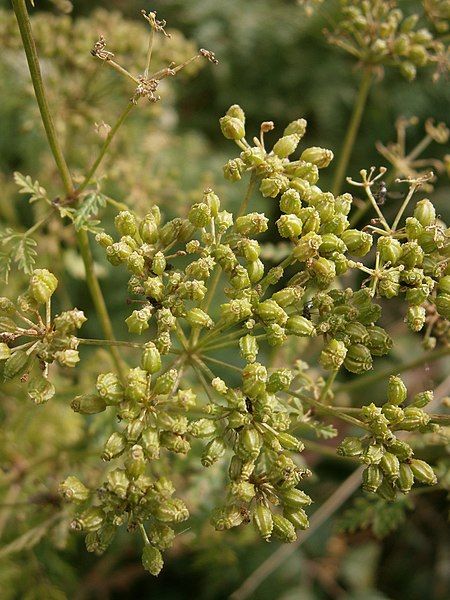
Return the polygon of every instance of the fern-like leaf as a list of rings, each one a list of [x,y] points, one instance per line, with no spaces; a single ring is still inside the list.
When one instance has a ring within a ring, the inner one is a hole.
[[[379,539],[384,538],[398,528],[406,520],[406,511],[412,509],[412,503],[409,498],[403,497],[393,502],[386,501],[376,496],[367,496],[357,498],[354,502],[352,507],[345,511],[338,526],[340,531],[356,532],[359,529],[372,529],[373,534]]]
[[[16,184],[19,188],[19,193],[24,194],[30,195],[29,202],[31,203],[39,200],[43,200],[47,199],[47,193],[45,189],[40,185],[38,181],[33,181],[29,175],[25,176],[19,172],[15,171],[14,174],[14,180]]]
[[[85,197],[80,206],[74,213],[74,225],[77,230],[85,229],[96,233],[102,230],[98,227],[99,221],[94,219],[93,217],[97,216],[100,209],[106,206],[106,199],[104,195],[97,191],[94,191]]]

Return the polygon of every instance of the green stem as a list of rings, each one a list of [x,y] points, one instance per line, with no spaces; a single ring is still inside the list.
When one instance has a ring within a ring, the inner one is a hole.
[[[334,178],[332,189],[334,196],[340,193],[357,134],[361,123],[362,117],[367,100],[372,81],[372,72],[370,68],[366,67],[363,72],[353,110],[348,126],[343,145],[340,151],[339,159]]]
[[[359,377],[349,382],[342,384],[335,388],[334,393],[337,394],[345,392],[351,392],[367,386],[371,386],[379,381],[387,380],[389,376],[413,369],[424,364],[433,362],[439,359],[450,355],[450,348],[445,347],[426,354],[410,361],[384,370],[377,373],[373,373],[369,375]]]
[[[246,193],[242,201],[237,213],[237,217],[242,216],[246,211],[251,198],[256,181],[257,177],[254,171],[252,171],[247,189]]]
[[[86,281],[88,287],[105,337],[110,341],[114,341],[114,335],[112,325],[104,298],[97,278],[94,271],[94,262],[89,243],[88,233],[84,230],[77,231],[77,239],[79,248],[83,261],[85,269]],[[111,345],[110,350],[116,368],[121,378],[124,379],[126,371],[126,366],[121,357],[117,347]]]
[[[288,394],[305,402],[310,405],[315,407],[318,411],[329,415],[349,423],[362,429],[368,430],[367,426],[359,420],[353,417],[342,412],[337,408],[332,407],[324,404],[319,401],[312,398],[303,394],[290,391],[289,390]]]
[[[115,135],[123,123],[134,106],[134,103],[130,101],[127,105],[125,109],[121,114],[115,124],[110,130],[96,159],[92,165],[81,185],[77,188],[76,193],[79,194],[91,183],[92,179],[101,163]]]
[[[71,175],[60,145],[46,95],[39,63],[36,46],[32,33],[31,24],[26,5],[25,0],[12,0],[13,9],[15,13],[19,28],[35,93],[43,124],[50,147],[52,153],[63,183],[66,194],[70,196],[73,192],[74,188]]]
[[[71,175],[60,145],[50,110],[44,86],[35,43],[32,33],[31,25],[26,5],[24,0],[11,0],[18,24],[41,117],[50,147],[66,193],[69,197],[74,194],[74,187]],[[75,233],[86,272],[86,280],[105,335],[109,339],[114,339],[111,322],[109,316],[99,283],[94,272],[93,259],[90,248],[87,232],[83,230]],[[116,348],[112,348],[111,352],[118,371],[123,376],[124,366]]]
[[[101,346],[120,346],[136,348],[141,348],[146,343],[144,342],[141,343],[135,342],[116,340],[100,339],[95,339],[77,338],[80,344],[84,345]]]
[[[242,373],[242,368],[240,368],[236,366],[221,360],[217,359],[204,355],[202,355],[202,359],[205,361],[210,362],[229,369],[232,370]]]

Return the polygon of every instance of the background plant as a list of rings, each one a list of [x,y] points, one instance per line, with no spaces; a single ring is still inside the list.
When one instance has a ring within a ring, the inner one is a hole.
[[[435,223],[433,213],[430,218],[429,210],[425,218],[423,215],[423,210],[417,209],[419,212],[414,217],[419,222],[419,225],[425,228],[432,228],[423,232],[417,225],[418,224],[410,221],[410,227],[399,233],[401,241],[410,245],[407,246],[409,252],[412,248],[415,249],[414,252],[411,253],[414,254],[420,253],[417,247],[422,247],[423,245],[429,258],[428,261],[428,270],[431,272],[425,274],[416,273],[417,269],[414,272],[415,266],[411,264],[405,265],[400,257],[397,258],[398,265],[394,264],[396,261],[392,261],[392,257],[390,257],[390,264],[387,264],[383,272],[375,272],[380,269],[380,263],[376,265],[376,270],[365,274],[371,276],[370,287],[374,291],[381,291],[382,295],[397,295],[401,288],[402,292],[407,294],[407,298],[410,305],[409,311],[414,313],[417,312],[417,309],[413,307],[419,307],[423,302],[417,302],[417,296],[413,302],[410,302],[411,298],[414,295],[418,296],[419,299],[421,294],[429,297],[429,292],[424,291],[422,287],[428,285],[429,288],[431,285],[434,289],[435,285],[429,282],[430,277],[436,281],[441,280],[444,275],[444,272],[439,272],[439,268],[436,270],[436,266],[433,266],[433,259],[437,259],[437,264],[443,265],[443,259],[445,263],[445,234],[443,239],[441,234],[440,234],[441,226]],[[70,339],[76,324],[79,323],[80,318],[76,316],[79,314],[69,311],[64,314],[67,316],[59,317],[59,321],[55,319],[55,331],[57,335],[52,335],[50,340],[45,334],[45,327],[40,332],[39,327],[36,327],[39,343],[42,346],[36,347],[36,344],[28,356],[28,358],[35,356],[41,360],[47,361],[47,363],[51,362],[55,358],[56,360],[60,360],[56,357],[57,352],[70,353],[69,355],[73,360],[77,351],[76,347],[71,347],[75,345],[73,339]],[[282,187],[287,185],[292,190],[291,185],[286,182],[286,176],[288,177],[288,181],[295,180],[295,169],[302,168],[296,165],[289,166],[290,163],[288,163],[285,160],[283,164],[283,156],[279,156],[281,160],[277,162],[276,157],[278,156],[275,152],[275,156],[269,160],[264,159],[264,156],[258,156],[261,150],[256,147],[255,153],[252,152],[249,158],[259,162],[260,167],[258,170],[258,174],[260,179],[262,178],[265,181],[261,182],[261,190],[265,195],[276,195],[282,191]],[[147,250],[143,250],[139,244],[142,243],[142,240],[134,240],[138,242],[136,249],[133,249],[133,242],[130,239],[122,239],[119,244],[116,243],[114,245],[107,235],[104,234],[98,238],[104,245],[112,248],[112,252],[107,254],[112,262],[127,262],[128,268],[132,270],[134,279],[131,287],[131,291],[137,291],[139,293],[139,285],[143,285],[139,281],[146,269],[148,268],[144,262],[144,272],[139,266],[140,261],[138,258],[140,256],[142,257],[142,252],[144,252],[144,258]],[[346,243],[343,238],[340,241],[332,237],[329,240],[332,246],[328,251],[323,246],[322,256],[314,254],[314,259],[311,264],[307,267],[312,270],[306,273],[309,278],[312,275],[316,279],[319,275],[323,276],[323,279],[318,281],[321,285],[325,285],[327,283],[327,277],[331,276],[329,271],[333,269],[331,263],[335,264],[335,269],[337,264],[343,270],[348,264],[343,258],[341,258],[336,253],[338,249],[343,242],[346,246]],[[300,321],[297,319],[295,322],[297,326],[306,324],[301,319],[306,319],[308,321],[308,312],[305,311],[310,311],[312,322],[315,322],[321,329],[319,331],[323,331],[323,328],[325,327],[329,328],[330,325],[335,328],[335,331],[339,331],[339,323],[332,319],[330,320],[325,316],[330,307],[330,300],[327,300],[327,294],[319,294],[312,306],[303,306],[305,301],[295,305]],[[286,217],[279,219],[278,228],[280,233],[284,232],[288,233],[287,237],[296,239],[297,235],[300,235],[300,239],[303,239],[305,233],[309,232],[298,232],[299,224],[298,219],[301,221],[301,216],[295,214],[297,210],[304,210],[305,207],[301,208],[298,207],[298,200],[296,205],[297,198],[292,192],[282,202],[281,209],[284,207],[290,206]],[[318,373],[306,373],[309,376],[305,379],[305,366],[299,364],[294,372],[294,374],[301,379],[299,380],[302,384],[301,387],[304,387],[307,390],[313,392],[312,397],[309,394],[305,396],[316,402],[327,398],[327,387],[323,391],[321,387],[323,385],[319,379],[317,379]],[[297,411],[300,411],[295,418],[295,421],[299,421],[299,427],[304,428],[304,436],[308,430],[315,430],[321,434],[328,436],[333,434],[333,430],[322,422],[322,419],[312,419],[312,415],[308,412],[304,411],[304,404],[301,402],[294,406]],[[189,214],[191,225],[199,225],[203,219],[212,217],[215,221],[218,217],[214,217],[213,213],[211,212],[219,209],[217,208],[217,202],[219,202],[213,198],[216,196],[208,192],[202,202],[195,209],[193,213]],[[230,281],[234,289],[245,289],[248,284],[245,281],[245,278],[251,275],[252,277],[258,277],[258,271],[260,268],[257,261],[246,258],[246,262],[244,262],[244,266],[246,265],[247,276],[243,271],[241,266],[235,273],[237,266],[232,268],[232,281]],[[31,282],[30,292],[33,294],[33,290],[39,290],[33,296],[35,302],[37,299],[34,296],[37,295],[45,305],[48,299],[46,296],[48,294],[48,290],[53,291],[55,282],[47,273],[44,272],[35,273],[34,278]],[[261,256],[265,262],[276,263],[280,260],[284,261],[286,255],[290,258],[289,246],[286,243],[279,243],[278,233],[275,238],[273,233],[271,235],[272,240],[278,242],[275,250],[274,248],[269,246],[266,249],[264,243],[263,244]],[[57,203],[58,211],[65,210],[70,220],[74,222],[76,230],[76,220],[78,217],[78,225],[80,225],[80,217],[82,226],[78,228],[78,236],[80,231],[86,231],[88,228],[94,230],[100,225],[93,222],[93,218],[96,219],[94,211],[91,212],[88,211],[88,214],[83,216],[83,211],[80,216],[78,213],[75,216],[71,211],[75,209],[72,206],[64,206],[64,203],[62,208]],[[26,180],[23,176],[21,179],[18,176],[18,182],[22,189],[22,191],[33,197],[38,201],[34,206],[45,205],[49,199],[45,191],[42,191],[40,184],[35,185],[32,180]],[[96,420],[95,431],[89,431],[89,438],[93,441],[98,440],[99,445],[100,445],[106,430],[112,426],[108,418],[105,416],[105,420]],[[132,236],[134,217],[126,216],[126,213],[122,213],[116,222],[116,227],[118,228],[119,234],[130,237],[130,232]],[[234,178],[244,169],[251,169],[256,167],[256,165],[252,165],[252,163],[245,164],[246,157],[244,156],[227,167],[227,173]],[[325,223],[327,220],[327,201],[330,202],[331,197],[325,195],[325,197],[310,198],[307,201],[308,206],[312,200],[313,204],[307,208],[312,208],[316,211],[316,204],[319,203],[320,211],[319,219],[325,218]],[[372,204],[376,210],[376,203],[380,201],[377,183],[374,183],[373,186],[366,183],[367,182],[367,173],[363,174],[363,188],[365,192],[371,192],[368,195],[368,200],[371,201],[370,196],[372,195]],[[289,356],[295,356],[299,351],[299,348],[286,348],[286,351],[282,353],[278,352],[276,356],[276,360],[280,361],[274,363],[274,367],[284,366],[293,359],[290,359]],[[96,210],[102,210],[102,203],[105,203],[106,200],[103,200],[103,183],[99,182],[102,185],[102,193],[99,192],[97,186],[93,186],[89,193],[95,199],[91,202],[94,207],[96,207]],[[435,320],[432,327],[437,325],[437,329],[440,335],[431,335],[432,329],[427,327],[427,345],[429,346],[431,338],[444,341],[445,344],[445,328],[442,330],[442,323],[445,324],[442,320],[439,322]],[[352,234],[347,241],[349,245],[351,242],[355,243],[353,249],[357,251],[357,253],[362,251],[361,246],[362,243],[367,245],[370,236]],[[384,420],[380,417],[376,417],[376,414],[371,417],[368,414],[363,417],[368,419],[366,427],[370,428],[375,427],[374,433],[376,432],[376,435],[381,435],[380,428]],[[423,442],[421,440],[428,440],[428,443],[433,440],[433,443],[436,444],[438,449],[442,445],[442,437],[431,432],[424,437],[423,432],[418,438],[418,443],[423,445]],[[88,371],[83,373],[82,379],[77,382],[80,387],[80,392],[92,385],[93,374]],[[352,366],[353,369],[361,370],[371,365],[367,362],[370,355],[363,353],[363,360],[357,363],[358,366],[355,367],[355,362],[349,362],[349,359],[347,359],[347,366]],[[412,278],[405,281],[395,280],[397,272],[399,274],[406,269],[398,268],[399,265],[409,268],[412,273],[409,273]],[[316,149],[312,154],[310,152],[310,159],[315,158],[319,163],[327,157],[326,160],[329,160],[331,158],[331,155],[322,150],[318,154]],[[31,310],[34,316],[31,319],[32,322],[36,316],[34,307],[30,304],[29,296],[24,297],[25,304],[22,303],[19,307],[22,312],[24,311]],[[86,400],[85,397],[73,405],[83,410],[83,402],[94,402],[94,407],[96,410],[103,407],[99,403],[98,399],[94,401],[92,396],[89,397],[90,400]],[[181,231],[180,226],[184,222],[177,220],[166,228],[167,235],[173,235],[175,231]],[[339,207],[341,207],[338,212],[343,216],[344,229],[345,229],[345,212],[347,209],[349,198],[344,196]],[[156,213],[149,213],[149,216],[144,219],[143,223],[146,223],[146,232],[149,227],[152,232],[152,219],[157,223],[158,217]],[[32,535],[30,545],[39,539],[39,537],[49,525],[44,521],[44,524],[40,522],[41,527],[36,528],[39,530],[35,533],[35,537]],[[389,240],[392,237],[392,230],[397,231],[397,224],[396,223],[390,227],[387,223],[383,237]],[[188,294],[197,296],[198,293],[201,297],[202,291],[202,286],[198,284],[191,285]],[[203,324],[209,326],[211,324],[198,312],[191,315],[191,320],[200,318],[204,323],[193,321],[196,325]],[[410,324],[417,328],[417,322],[420,324],[420,321],[422,318],[421,314],[414,314],[409,318]],[[178,255],[173,260],[175,260],[177,264],[176,269],[181,268],[182,272],[184,272],[184,262],[183,256]],[[439,293],[441,298],[444,296],[444,298],[441,302],[445,311],[445,278],[439,289]],[[359,413],[355,415],[348,414],[345,419],[355,425],[355,419],[356,419],[356,424],[361,417]],[[182,462],[178,464],[176,461],[171,468],[172,471],[176,471],[181,468],[181,472],[185,470],[186,463]],[[279,144],[279,153],[283,155],[285,150],[286,144],[289,143],[292,144],[293,140],[285,140]],[[137,323],[146,323],[143,321],[140,315],[130,318],[129,327],[133,327],[137,318]],[[331,297],[331,303],[348,301],[348,297],[346,298],[343,295],[341,301],[339,295]],[[246,359],[251,361],[251,358],[255,352],[254,344],[250,349],[252,352],[248,353],[250,351],[248,348],[244,350],[246,353]],[[254,257],[254,252],[257,251],[258,246],[251,243],[248,252],[253,252],[247,256]],[[158,294],[157,290],[158,286],[156,281],[151,282],[151,294]],[[91,480],[94,488],[98,484],[94,483],[97,480],[99,475],[94,469]],[[270,213],[271,209],[276,214],[278,202],[272,202],[270,205],[267,205]],[[69,385],[67,386],[69,396],[73,398],[73,380],[68,382]],[[236,118],[238,117],[242,120],[242,114],[239,113],[236,115],[236,109],[233,109],[230,115],[227,117]],[[271,326],[270,321],[272,318],[268,313],[269,323],[266,326],[269,325],[269,330],[266,331],[266,335],[270,335],[272,333],[274,328]],[[353,272],[356,274],[360,267],[357,263],[350,263],[349,266],[354,270]],[[165,316],[163,312],[161,315],[161,327],[168,327],[167,319],[162,318]],[[202,243],[207,246],[211,245],[211,238],[203,236]],[[362,385],[356,379],[351,385],[355,386],[349,389],[355,389],[358,390]],[[432,356],[442,356],[446,352],[445,347],[437,350],[435,355]],[[47,315],[42,317],[44,324],[49,318],[52,323],[50,310],[47,310]],[[105,365],[105,370],[112,368],[108,365],[108,360],[105,355],[101,355]],[[314,244],[306,244],[304,251],[309,249],[317,253],[317,249],[314,249]],[[61,518],[62,527],[65,524],[62,522],[69,517],[64,514],[58,513],[58,519]],[[75,304],[71,293],[70,301],[65,307],[69,309]],[[385,378],[385,373],[382,370],[377,374],[376,380]],[[252,235],[252,230],[242,229],[241,235]],[[210,364],[211,369],[214,366],[214,369],[227,369],[228,367],[220,366],[216,363],[214,365]],[[420,364],[422,360],[431,360],[432,357],[420,358],[412,364]],[[425,417],[422,417],[422,423],[416,420],[415,426],[425,427],[427,424],[423,423],[423,420]],[[413,192],[417,192],[417,182],[410,182]],[[70,455],[72,456],[78,446],[76,443],[70,448]],[[17,331],[18,325],[9,323],[9,327],[12,329],[12,332]],[[293,136],[299,136],[300,132],[298,130],[293,132],[288,131],[287,134]],[[60,347],[60,342],[58,338],[58,330],[65,335],[62,336],[62,347]],[[130,354],[128,358],[132,363],[136,360],[136,354]],[[228,370],[223,371],[223,377],[229,380],[230,374]],[[364,267],[365,269],[372,269],[374,263],[370,261]],[[11,278],[10,281],[12,284],[20,286],[20,281],[16,277],[14,282]],[[402,516],[403,514],[402,510],[393,511],[392,515]],[[172,275],[169,275],[169,281],[176,279],[177,271],[175,271]],[[7,243],[9,243],[8,236],[10,237],[11,235],[17,236],[17,231],[12,234],[9,231],[6,236]],[[264,124],[263,129],[268,130],[267,132],[270,135],[270,124]],[[302,195],[307,194],[303,183],[303,188],[295,191],[302,193]],[[54,485],[56,487],[57,484],[63,477],[57,477],[55,476]],[[378,505],[381,512],[386,510],[386,505],[384,504]],[[332,409],[326,409],[326,406],[319,405],[319,410],[328,410],[328,414]],[[351,357],[354,360],[361,358],[358,351],[355,356],[351,355]],[[339,356],[339,353],[334,352],[329,356],[332,358],[335,358]],[[278,311],[277,319],[285,320],[282,314]],[[141,211],[137,223],[140,221],[146,212]],[[320,234],[333,235],[336,237],[336,234],[323,231],[320,232]],[[245,250],[240,250],[239,245],[236,248],[239,257],[239,252],[244,252],[244,256],[246,256]],[[355,478],[349,480],[352,485],[356,485],[357,482]],[[197,244],[191,245],[192,250],[198,251]],[[320,449],[320,452],[326,452],[326,448],[315,448],[316,452]],[[386,217],[390,224],[397,220],[393,217],[391,221],[388,216]],[[98,468],[98,462],[93,461],[93,468]],[[311,170],[310,177],[315,178],[314,169]],[[341,392],[345,391],[345,383],[341,384]],[[202,196],[200,191],[197,192],[198,202]],[[419,240],[420,236],[425,236],[424,240],[421,240],[421,244],[416,241]],[[318,259],[326,259],[318,262],[316,267],[312,268]],[[421,265],[416,256],[413,262],[416,261],[418,266]],[[400,304],[399,306],[402,317],[404,310]],[[255,392],[248,392],[250,394],[255,393],[255,400],[257,400],[258,393]],[[91,411],[93,410],[91,404],[85,409]],[[439,258],[439,255],[444,249],[444,257]],[[17,396],[20,393],[17,387],[14,393]],[[262,227],[265,221],[260,218],[259,220]],[[322,360],[322,363],[326,364],[326,354]],[[181,307],[179,309],[181,311],[179,315],[182,318],[183,308]],[[363,513],[369,515],[370,514],[370,507],[367,507],[367,513]],[[379,403],[382,404],[382,398],[384,397],[380,394]],[[398,411],[396,416],[391,415],[391,418],[399,418]],[[34,239],[33,235],[27,235],[26,238]],[[62,388],[65,378],[58,385]],[[19,494],[26,490],[19,487]],[[21,236],[18,237],[24,247],[24,243]],[[228,256],[228,261],[234,262],[231,256]],[[367,516],[365,521],[361,521],[361,524],[367,524]],[[249,374],[256,368],[253,367],[249,369]],[[401,367],[397,367],[392,372],[397,372]],[[319,267],[326,267],[324,271],[319,270]],[[238,161],[244,159],[244,164],[242,165]],[[339,340],[345,347],[345,340]],[[202,473],[202,480],[208,481]],[[203,261],[207,263],[202,268],[204,269],[207,267],[208,261]],[[292,218],[292,215],[297,216],[297,221]],[[386,258],[381,258],[376,260],[386,261]],[[252,267],[249,267],[250,263],[257,263]],[[54,376],[60,377],[58,372],[55,372]],[[314,397],[315,390],[317,390],[318,396]],[[420,216],[423,222],[422,224],[417,217]],[[243,223],[242,228],[249,227],[245,225],[245,221]],[[213,313],[212,315],[215,320],[218,317]],[[329,261],[332,253],[334,260]],[[131,258],[133,252],[138,255]],[[152,277],[159,274],[154,271]],[[158,336],[163,342],[164,336]],[[426,386],[430,383],[427,381],[423,383]],[[31,475],[36,472],[31,468]],[[271,148],[273,145],[268,143],[268,148]],[[400,203],[396,203],[397,209],[399,208]],[[33,480],[30,480],[30,485],[33,486]],[[160,312],[164,307],[156,309]],[[99,368],[94,375],[97,375],[99,370],[102,370]],[[25,539],[24,546],[27,544],[27,538]],[[401,173],[402,175],[411,175],[407,173]],[[388,212],[389,212],[389,204],[395,204],[390,202],[388,204]],[[225,220],[224,224],[227,224],[228,217]],[[333,229],[336,230],[336,223],[333,226]],[[409,288],[414,288],[416,291],[411,291]],[[32,315],[29,314],[27,317],[29,320]],[[196,299],[201,302],[201,298],[197,297]],[[269,357],[264,356],[264,360],[267,360]],[[369,377],[368,382],[374,381]],[[301,197],[301,201],[305,201],[305,198]],[[161,329],[160,334],[164,333],[164,330]],[[340,412],[340,417],[342,418],[342,409]],[[189,500],[189,496],[186,489],[187,498]],[[376,531],[380,532],[381,530],[377,527]],[[260,177],[265,174],[269,177]],[[277,308],[271,305],[272,310]],[[35,505],[34,503],[30,503],[33,508]],[[379,229],[378,224],[373,225]],[[388,343],[386,339],[383,343],[385,344]],[[227,129],[224,127],[224,132],[227,132]],[[231,247],[233,247],[233,241],[231,241]],[[125,246],[131,248],[131,252]],[[147,281],[147,277],[145,277],[143,281]],[[145,312],[145,304],[142,311]],[[317,348],[317,351],[320,351],[320,346]],[[16,544],[16,550],[20,544]],[[41,580],[44,586],[45,580]],[[275,322],[272,325],[280,324]],[[31,346],[25,349],[26,352]],[[53,384],[53,377],[50,378]],[[303,398],[303,402],[306,402],[306,399]],[[223,553],[220,558],[223,560]],[[300,126],[301,128],[305,126],[302,124]],[[187,226],[187,222],[185,221],[185,227]],[[343,226],[338,225],[338,229]],[[35,231],[30,232],[35,235]],[[59,328],[56,323],[60,323]],[[230,362],[224,358],[225,362]],[[20,479],[22,478],[22,474],[20,473]],[[389,531],[389,527],[384,530]],[[39,572],[39,568],[37,567],[37,573]],[[319,586],[324,584],[319,582]],[[319,166],[325,166],[325,163]],[[190,203],[187,203],[187,209]],[[380,256],[382,252],[380,247]],[[419,386],[419,389],[425,386]],[[194,488],[194,497],[195,497],[195,488]],[[278,218],[275,216],[274,221]],[[267,353],[263,350],[264,355]],[[422,203],[420,206],[422,207],[424,204]],[[311,237],[306,239],[309,241]],[[359,331],[359,335],[361,335],[361,331]],[[342,348],[342,346],[338,346],[338,348]],[[218,372],[220,375],[221,371],[219,370]],[[236,383],[240,380],[236,379]],[[60,400],[64,400],[61,396]],[[27,523],[27,527],[29,527],[29,523]],[[445,130],[442,130],[445,135]],[[391,233],[388,232],[388,229],[391,231]],[[339,237],[342,232],[339,232]],[[226,257],[223,258],[223,260],[226,260]],[[36,339],[36,334],[33,334]],[[102,344],[105,345],[105,342],[102,342]],[[137,372],[134,373],[134,375],[137,375]],[[320,225],[322,228],[324,224]],[[155,268],[162,268],[157,266]],[[154,300],[158,301],[156,297]],[[324,392],[322,399],[322,392]],[[13,477],[13,484],[15,481]],[[370,175],[369,175],[369,181],[370,181]],[[86,196],[88,199],[90,196]],[[122,200],[121,196],[118,196]],[[387,232],[389,235],[385,235]],[[327,332],[329,329],[325,329]],[[64,337],[67,341],[64,341]],[[87,341],[87,337],[84,340]],[[55,347],[55,343],[58,345]],[[261,371],[257,371],[259,374]],[[422,413],[416,413],[421,415]],[[404,416],[400,420],[405,418]],[[44,467],[45,467],[45,461],[44,461]],[[62,467],[64,469],[64,463]],[[249,126],[248,129],[251,130]],[[117,360],[117,355],[116,355],[116,360]],[[17,462],[16,458],[14,460]],[[217,543],[217,540],[214,543]],[[43,216],[45,218],[45,214]],[[136,276],[137,276],[137,281]]]

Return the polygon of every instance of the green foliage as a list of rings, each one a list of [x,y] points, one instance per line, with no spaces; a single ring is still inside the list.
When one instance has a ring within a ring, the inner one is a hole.
[[[354,501],[353,506],[345,511],[340,520],[338,526],[341,531],[347,531],[353,533],[360,529],[370,529],[377,538],[381,539],[387,536],[399,528],[405,521],[407,517],[407,511],[412,509],[413,505],[410,499],[406,498],[402,498],[394,502],[390,502],[382,499],[367,496],[358,498]]]

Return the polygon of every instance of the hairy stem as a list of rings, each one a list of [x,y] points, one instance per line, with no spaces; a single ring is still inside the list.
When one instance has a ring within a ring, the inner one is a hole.
[[[357,134],[361,123],[362,117],[367,100],[372,81],[372,71],[366,67],[363,72],[358,92],[355,101],[352,114],[348,126],[343,145],[340,151],[339,160],[337,165],[332,188],[333,194],[337,195],[340,193]]]

